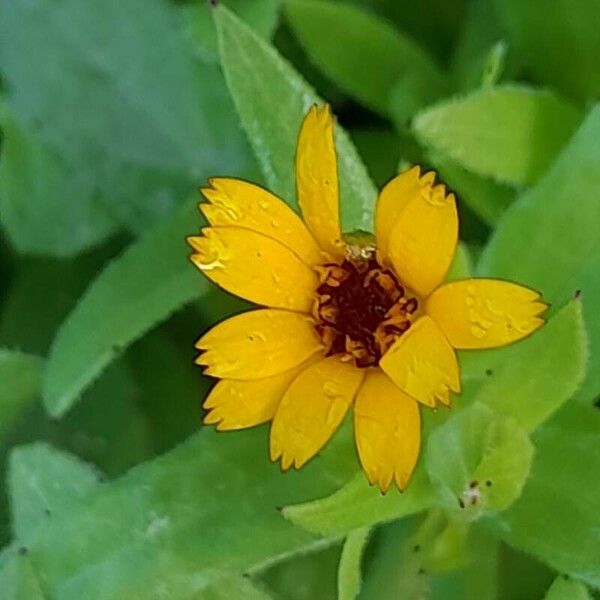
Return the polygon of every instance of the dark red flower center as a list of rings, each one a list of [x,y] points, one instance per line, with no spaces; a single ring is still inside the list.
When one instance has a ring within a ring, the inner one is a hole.
[[[316,329],[327,349],[326,355],[341,354],[361,368],[377,365],[380,359],[397,338],[409,329],[414,315],[418,308],[418,302],[415,297],[408,295],[392,271],[383,267],[372,256],[366,259],[345,259],[341,264],[327,263],[317,268],[320,278],[314,310],[314,315],[317,321]]]

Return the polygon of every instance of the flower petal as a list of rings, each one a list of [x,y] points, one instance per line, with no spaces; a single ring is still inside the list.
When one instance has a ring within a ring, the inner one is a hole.
[[[294,378],[306,367],[308,363],[274,376],[255,380],[221,380],[214,386],[204,403],[204,408],[209,411],[204,418],[204,424],[216,424],[217,431],[249,428],[263,423],[272,419],[285,392]]]
[[[364,370],[358,369],[351,363],[341,361],[337,356],[331,356],[311,365],[294,379],[284,396],[272,422],[270,437],[270,452],[273,462],[281,457],[282,468],[286,470],[293,464],[295,468],[300,468],[323,447],[340,424],[349,408],[364,376]]]
[[[317,282],[317,276],[297,255],[276,240],[251,230],[235,227],[203,228],[203,236],[187,238],[190,244],[196,252],[191,256],[192,262],[210,279],[224,289],[240,297],[260,305],[309,312],[313,304]]]
[[[398,387],[421,403],[431,407],[435,407],[436,399],[446,405],[450,404],[449,391],[460,392],[459,370],[456,356],[454,351],[441,331],[429,316],[423,316],[418,320],[393,344],[380,361],[380,367]]]
[[[375,221],[376,245],[378,253],[382,259],[388,255],[388,244],[391,233],[401,211],[412,198],[418,195],[428,180],[421,178],[419,166],[415,166],[396,176],[385,185],[379,194],[376,206]],[[432,182],[435,177],[434,173],[428,173],[428,177]]]
[[[315,240],[300,217],[283,201],[260,186],[239,179],[227,178],[213,178],[209,180],[211,186],[200,190],[210,203],[199,206],[211,226],[231,226],[247,228],[275,239],[285,245],[311,266],[323,262],[320,250]]]
[[[523,338],[539,328],[545,321],[539,316],[547,309],[547,305],[540,300],[540,294],[528,288],[510,282],[490,279],[468,279],[448,283],[435,290],[426,303],[426,312],[433,318],[444,333],[452,346],[462,349],[487,348],[502,346]]]
[[[392,228],[388,241],[387,257],[382,257],[390,262],[402,282],[421,296],[426,296],[441,283],[452,261],[458,240],[458,218],[454,194],[446,194],[445,185],[433,185],[433,174],[427,173],[420,180],[422,185],[418,193],[414,194],[401,210]]]
[[[204,352],[196,359],[196,363],[205,366],[205,374],[219,378],[251,380],[274,376],[299,365],[311,356],[323,349],[314,327],[313,321],[309,316],[288,311],[272,309],[263,309],[241,313],[222,322],[211,329],[196,343],[196,347]]]
[[[333,133],[333,119],[329,105],[319,107],[315,105],[308,112],[302,124],[298,140],[296,160],[296,176],[298,200],[304,220],[322,249],[338,256],[343,254],[343,248],[339,210],[339,188],[335,147]]]
[[[354,409],[355,439],[361,463],[370,483],[376,484],[385,494],[393,479],[400,490],[405,489],[416,464],[419,455],[421,435],[420,414],[417,402],[401,390],[379,369],[372,369],[368,374],[357,396]]]

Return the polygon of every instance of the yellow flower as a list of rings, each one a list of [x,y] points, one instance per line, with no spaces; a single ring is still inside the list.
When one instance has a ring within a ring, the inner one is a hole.
[[[458,220],[455,197],[435,181],[435,174],[414,167],[394,178],[381,191],[376,206],[375,235],[343,236],[340,226],[338,177],[330,107],[314,107],[308,112],[299,134],[296,163],[297,195],[304,221],[281,200],[257,185],[231,178],[214,178],[202,192],[208,202],[199,206],[211,226],[202,230],[202,236],[188,238],[194,252],[190,259],[208,278],[231,293],[264,307],[237,315],[215,326],[196,343],[201,353],[196,362],[205,367],[205,373],[220,379],[206,400],[205,423],[216,424],[218,430],[245,429],[271,420],[270,459],[281,460],[282,469],[300,468],[326,444],[353,405],[357,452],[369,481],[385,492],[394,480],[399,489],[405,489],[420,453],[420,403],[428,407],[450,404],[450,392],[460,393],[459,367],[454,349],[495,348],[525,337],[543,324],[542,314],[547,307],[536,292],[509,282],[490,279],[469,279],[443,283],[455,251],[458,235]]]

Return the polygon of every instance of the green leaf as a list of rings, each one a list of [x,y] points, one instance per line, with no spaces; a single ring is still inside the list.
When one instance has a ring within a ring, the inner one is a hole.
[[[43,362],[40,358],[19,352],[0,348],[0,440],[10,427],[13,421],[36,400],[40,397]]]
[[[126,230],[136,236],[142,235],[175,212],[182,202],[197,192],[198,183],[213,173],[204,170],[196,175],[177,169],[159,169],[155,167],[146,167],[123,163],[112,162],[104,168],[99,164],[96,168],[102,172],[96,176],[99,180],[99,197],[102,204]]]
[[[75,254],[100,242],[116,231],[115,223],[96,197],[96,184],[93,172],[83,164],[76,168],[56,151],[41,141],[39,135],[24,127],[6,112],[2,120],[3,137],[2,152],[0,158],[0,214],[3,227],[13,247],[21,253],[63,256]]]
[[[338,571],[338,600],[353,600],[358,596],[361,586],[361,561],[371,532],[370,528],[366,527],[355,530],[349,533],[344,543]]]
[[[491,47],[485,61],[482,76],[482,86],[493,86],[500,82],[504,69],[507,51],[507,44],[503,41],[499,41]]]
[[[31,563],[27,556],[19,554],[16,548],[11,548],[9,555],[5,556],[3,561],[0,562],[0,588],[3,600],[46,600],[43,594]]]
[[[145,416],[152,431],[153,451],[159,454],[172,448],[195,432],[198,426],[199,399],[204,397],[213,381],[200,375],[200,370],[190,359],[190,355],[193,351],[190,334],[181,335],[174,341],[168,334],[168,325],[147,334],[126,353],[125,359],[132,372],[139,394],[136,403]],[[195,327],[201,332],[207,325],[223,318],[221,314],[213,320],[203,314]],[[222,311],[223,307],[217,295],[216,308]],[[182,322],[189,328],[190,318]],[[206,304],[210,304],[210,294],[205,299]],[[195,312],[188,316],[195,316],[199,313]]]
[[[207,429],[166,455],[135,468],[119,479],[101,485],[87,496],[82,506],[54,519],[30,545],[29,552],[47,596],[67,600],[122,600],[157,600],[161,598],[187,598],[213,584],[223,571],[236,575],[257,571],[286,556],[316,548],[332,540],[320,540],[287,522],[275,507],[329,493],[343,483],[350,472],[349,460],[339,461],[349,448],[335,440],[317,461],[301,471],[284,474],[268,460],[266,445],[267,430],[262,428],[222,435]]]
[[[456,0],[450,3],[437,0],[421,0],[418,4],[410,0],[360,0],[354,3],[369,5],[373,10],[389,19],[400,26],[416,40],[436,54],[441,61],[447,60],[449,50],[457,37],[469,3],[467,0]]]
[[[520,600],[524,598],[543,598],[545,592],[550,586],[556,575],[552,569],[532,556],[505,544],[495,536],[493,536],[499,546],[499,558],[496,571],[496,579],[498,590],[502,593],[497,595],[504,600]],[[498,600],[497,596],[489,600]],[[492,537],[492,533],[488,532],[488,536]]]
[[[432,509],[417,532],[415,541],[419,541],[419,547],[423,549],[422,558],[425,569],[432,574],[457,571],[467,563],[467,545],[470,525],[460,521],[449,519],[440,509]]]
[[[463,202],[487,224],[492,227],[496,226],[501,217],[512,201],[515,195],[515,191],[506,185],[495,182],[491,179],[480,176],[469,171],[450,159],[440,154],[433,152],[429,158],[439,173],[440,177],[457,195],[459,202]]]
[[[257,578],[266,586],[274,598],[289,600],[313,600],[317,598],[335,598],[337,589],[336,577],[341,555],[341,543],[334,543],[323,548],[314,549],[307,553],[295,553],[286,560],[278,562],[257,574]]]
[[[468,248],[462,241],[457,246],[455,255],[446,276],[447,281],[471,277],[473,268],[472,258]]]
[[[200,180],[226,170],[245,177],[252,163],[249,150],[234,116],[234,107],[228,95],[223,77],[217,65],[203,64],[195,59],[191,45],[186,38],[176,8],[162,0],[107,0],[101,4],[92,1],[66,0],[62,2],[16,0],[0,5],[0,33],[3,74],[7,90],[7,103],[25,127],[35,132],[41,142],[54,148],[71,171],[72,183],[62,182],[63,188],[94,186],[95,200],[137,233],[164,217],[190,195]],[[58,217],[65,222],[76,212],[67,211]],[[32,53],[30,48],[45,48],[41,54]],[[79,212],[90,202],[82,201]]]
[[[372,553],[365,568],[363,584],[359,598],[363,600],[389,600],[408,599],[415,600],[428,597],[428,578],[424,570],[420,542],[416,537],[415,530],[418,523],[414,517],[413,519],[402,519],[382,526],[375,532],[372,543],[373,549]]]
[[[211,12],[211,8],[208,2],[184,6],[183,11],[187,33],[193,43],[195,51],[203,61],[217,63],[219,59],[218,43],[215,25]],[[280,0],[256,0],[249,2],[245,0],[225,0],[224,4],[242,20],[250,26],[257,34],[266,39],[270,39],[274,32],[278,22],[280,7]]]
[[[426,454],[426,468],[437,493],[441,506],[458,520],[474,520],[487,513],[503,510],[518,498],[526,481],[533,454],[533,447],[524,430],[513,421],[477,403],[450,417],[445,423],[429,435]]]
[[[600,571],[597,558],[600,554],[600,484],[594,475],[600,471],[600,414],[597,409],[569,403],[550,421],[542,426],[533,436],[536,453],[527,483],[520,498],[507,510],[487,522],[493,531],[509,544],[538,558],[559,572],[566,573],[594,587],[600,587]]]
[[[276,51],[223,6],[219,6],[214,11],[217,27],[221,60],[227,82],[243,126],[247,134],[269,188],[294,206],[295,190],[295,179],[294,168],[297,137],[300,125],[310,106],[322,101],[302,78]],[[357,229],[371,230],[376,192],[356,151],[345,131],[336,126],[336,136],[341,192],[342,220],[345,232]]]
[[[398,135],[390,128],[361,127],[350,130],[350,135],[356,147],[376,185],[382,187],[390,178],[396,174],[400,156],[401,141]]]
[[[437,97],[444,91],[445,83],[442,74],[432,58],[409,37],[396,30],[390,23],[373,13],[352,5],[326,0],[285,0],[286,17],[296,36],[314,63],[338,86],[360,102],[384,116],[389,115],[391,91],[395,88],[401,89],[404,117]]]
[[[215,151],[214,139],[224,142],[222,158],[231,159],[232,169],[238,162],[227,146],[235,137],[225,139],[232,128],[218,130],[219,125],[227,125],[227,120],[219,118],[223,111],[221,96],[210,86],[203,86],[190,48],[183,38],[176,11],[164,2],[106,0],[102,4],[69,0],[57,4],[46,0],[32,4],[24,0],[2,4],[0,15],[3,67],[9,90],[8,100],[28,122],[42,122],[45,136],[69,155],[106,153],[122,162],[162,168],[189,169],[197,170],[199,165],[216,167],[223,164]],[[35,46],[47,51],[34,56],[29,50]]]
[[[187,254],[184,237],[197,227],[198,215],[196,208],[186,204],[175,216],[129,248],[109,265],[90,286],[78,305],[59,330],[49,356],[44,384],[43,402],[51,415],[60,416],[69,409],[81,393],[120,352],[149,329],[185,304],[207,292],[211,286],[186,259]]]
[[[96,465],[109,476],[115,476],[124,472],[133,466],[151,457],[159,445],[153,436],[153,432],[147,415],[142,408],[144,400],[143,393],[125,361],[119,361],[110,365],[100,378],[91,385],[82,396],[82,400],[58,423],[54,422],[54,435],[47,436],[48,442],[57,443],[59,439],[63,448]]]
[[[512,417],[527,431],[532,431],[549,417],[576,392],[585,375],[588,355],[587,342],[580,301],[575,299],[553,316],[543,328],[525,340],[505,348],[481,354],[481,363],[489,374],[474,398],[481,403],[508,417]]]
[[[468,526],[468,532],[462,532],[462,536],[468,535],[466,539],[462,537],[458,540],[461,545],[453,551],[452,547],[444,548],[445,543],[440,544],[439,537],[433,544],[434,548],[439,545],[445,549],[449,559],[457,561],[456,553],[460,561],[455,569],[433,572],[430,578],[430,600],[463,600],[467,598],[476,598],[480,600],[497,600],[500,596],[500,591],[505,592],[499,585],[498,578],[499,567],[503,564],[500,559],[500,542],[490,534],[476,526]],[[444,533],[447,538],[447,533],[458,527],[457,523],[450,521]],[[520,586],[524,584],[519,580]],[[442,538],[441,542],[446,541]]]
[[[493,0],[485,0],[471,3],[462,25],[462,29],[454,50],[451,65],[454,78],[461,90],[465,91],[480,88],[490,71],[490,65],[497,76],[501,74],[506,48],[506,44],[502,41],[505,35],[500,24]]]
[[[555,580],[543,599],[546,600],[589,600],[590,596],[585,586],[578,582],[562,576],[558,576]]]
[[[21,258],[13,264],[13,275],[2,298],[2,309],[0,313],[0,345],[18,349],[42,356],[46,355],[58,327],[73,308],[88,284],[95,276],[109,256],[113,255],[119,247],[112,244],[97,251],[80,255],[76,258],[60,259]]]
[[[540,177],[575,130],[581,118],[579,111],[553,93],[523,86],[506,85],[477,91],[467,96],[444,101],[418,114],[413,121],[413,131],[422,144],[477,174],[494,178],[498,181],[519,185],[532,183]]]
[[[216,581],[203,590],[198,592],[191,590],[183,595],[171,596],[174,600],[229,600],[233,599],[248,600],[268,600],[272,597],[269,594],[255,586],[250,580],[244,577],[233,575],[218,575],[214,575]]]
[[[554,306],[561,306],[579,289],[582,293],[583,314],[590,343],[590,364],[596,364],[600,355],[600,314],[596,308],[600,303],[600,246],[598,234],[598,216],[600,212],[600,107],[594,107],[575,136],[547,173],[534,188],[524,194],[507,212],[482,256],[478,268],[478,274],[504,278],[522,283],[543,292],[544,298]],[[600,369],[589,369],[580,394],[587,401],[592,401],[600,389]]]
[[[71,455],[57,450],[43,443],[38,443],[13,450],[10,456],[8,483],[10,492],[14,535],[19,541],[27,546],[39,534],[40,530],[52,519],[69,514],[81,507],[83,499],[98,485],[99,474],[91,467]]]
[[[520,60],[539,81],[557,88],[573,98],[583,101],[596,99],[600,93],[600,74],[597,68],[600,57],[600,40],[597,34],[597,25],[600,20],[600,7],[595,0],[545,0],[543,5],[517,0],[496,0],[495,5],[503,27],[508,31],[509,39],[518,54]]]
[[[433,497],[431,487],[423,469],[418,467],[412,477],[410,484],[405,492],[401,493],[393,489],[386,495],[382,495],[380,491],[369,485],[363,473],[359,473],[345,486],[330,496],[311,502],[294,506],[287,506],[283,511],[284,516],[294,523],[310,531],[324,535],[343,534],[358,528],[370,526],[420,512],[432,505]]]

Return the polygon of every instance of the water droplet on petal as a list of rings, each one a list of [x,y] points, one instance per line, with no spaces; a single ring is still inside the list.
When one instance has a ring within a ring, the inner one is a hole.
[[[228,218],[228,220],[235,221],[239,221],[242,216],[236,208],[221,201],[217,201],[213,200],[212,204]]]
[[[480,326],[476,324],[475,324],[470,327],[470,333],[475,337],[479,339],[483,338],[486,334],[486,330]]]
[[[331,399],[335,398],[339,395],[337,384],[334,382],[326,382],[323,386],[323,392],[326,398]]]
[[[259,342],[263,342],[267,341],[265,336],[262,332],[256,331],[248,334],[248,340],[252,342],[261,341]]]
[[[326,418],[326,423],[330,426],[335,426],[339,422],[340,418],[344,411],[343,403],[338,400],[333,400],[328,410]]]

